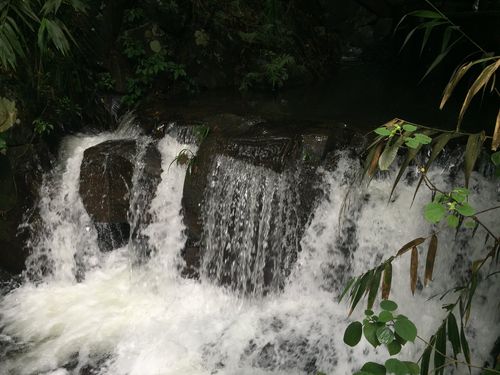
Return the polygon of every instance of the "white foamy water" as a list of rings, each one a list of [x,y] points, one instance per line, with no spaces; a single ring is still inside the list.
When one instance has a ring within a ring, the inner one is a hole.
[[[342,154],[334,172],[321,171],[325,193],[302,240],[302,250],[283,290],[262,298],[246,299],[207,280],[199,281],[181,278],[179,269],[182,261],[179,255],[185,241],[181,210],[182,188],[186,169],[171,162],[181,149],[188,147],[167,136],[158,145],[162,158],[163,175],[150,208],[153,221],[143,230],[153,251],[151,259],[146,264],[134,265],[128,246],[105,254],[88,251],[88,258],[96,258],[95,266],[88,268],[83,282],[76,282],[74,275],[74,256],[82,246],[97,250],[96,236],[83,232],[82,223],[88,222],[78,197],[78,173],[82,150],[105,139],[100,137],[77,137],[62,162],[60,193],[45,195],[48,214],[58,216],[62,196],[78,203],[66,206],[67,213],[53,220],[47,215],[49,226],[42,235],[57,266],[54,275],[45,277],[40,285],[27,282],[0,300],[0,339],[10,343],[0,365],[0,374],[74,374],[87,373],[116,375],[199,374],[309,374],[320,370],[328,374],[350,374],[367,360],[384,361],[388,356],[384,348],[373,349],[363,342],[352,350],[342,342],[343,332],[348,323],[346,303],[338,303],[338,292],[349,276],[360,274],[396,252],[407,240],[430,234],[431,228],[422,218],[421,210],[430,197],[423,190],[410,210],[409,205],[414,189],[413,184],[399,183],[394,203],[386,204],[392,179],[372,180],[368,196],[357,195],[364,202],[348,216],[349,221],[339,228],[339,214],[344,196],[349,187],[349,177],[358,164]],[[409,257],[394,262],[392,295],[400,304],[400,311],[414,320],[424,337],[432,333],[444,315],[437,299],[424,304],[428,297],[457,282],[465,270],[453,263],[459,253],[462,259],[474,259],[484,251],[484,235],[470,239],[463,233],[459,233],[456,241],[451,241],[452,232],[442,232],[434,278],[432,285],[411,296],[408,276]],[[475,363],[482,364],[500,331],[497,303],[499,290],[491,278],[476,297],[475,313],[468,332]],[[487,207],[499,200],[495,185],[474,174],[472,204],[478,208]],[[443,189],[450,185],[446,170],[436,167],[432,177]],[[400,355],[409,360],[418,358],[419,350],[410,344]],[[492,228],[499,228],[499,217],[493,212],[481,216]]]

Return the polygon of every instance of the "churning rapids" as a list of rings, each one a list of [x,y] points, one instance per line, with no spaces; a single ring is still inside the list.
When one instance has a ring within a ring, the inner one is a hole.
[[[41,192],[39,205],[44,229],[33,234],[31,241],[32,255],[27,264],[30,274],[44,274],[40,282],[26,280],[0,298],[0,374],[111,374],[115,375],[194,374],[314,374],[318,371],[338,375],[351,374],[367,361],[386,361],[386,348],[373,349],[365,342],[352,349],[343,344],[343,332],[349,321],[347,304],[338,302],[339,292],[350,276],[360,274],[391,255],[412,238],[430,234],[431,228],[422,218],[422,208],[431,195],[422,188],[414,205],[409,208],[415,185],[414,178],[408,178],[399,184],[393,203],[386,203],[395,173],[374,179],[366,192],[357,192],[345,217],[339,222],[339,214],[345,196],[360,165],[345,152],[337,152],[334,170],[319,168],[321,195],[300,243],[301,249],[282,288],[262,296],[245,297],[212,281],[207,272],[201,272],[200,280],[187,279],[180,276],[182,260],[180,254],[185,242],[181,200],[186,168],[171,162],[183,148],[196,149],[167,135],[158,144],[164,171],[150,206],[151,222],[141,229],[152,251],[149,261],[137,262],[130,244],[105,254],[99,251],[96,232],[78,194],[80,169],[84,150],[105,140],[131,138],[149,142],[144,136],[122,129],[114,133],[72,136],[64,140],[57,168],[47,177]],[[438,299],[425,302],[429,297],[456,283],[467,271],[467,260],[475,259],[484,249],[484,235],[469,236],[463,228],[454,239],[450,231],[441,233],[434,282],[411,296],[409,281],[409,256],[394,263],[392,297],[400,303],[400,312],[414,320],[422,337],[428,337],[438,326],[444,313]],[[476,363],[484,363],[500,332],[500,319],[497,304],[500,290],[491,277],[475,297],[474,316],[467,331]],[[283,191],[278,173],[250,166],[245,169],[236,168],[224,176],[224,183],[239,191],[231,197],[251,196],[256,188]],[[473,173],[471,202],[478,210],[499,202],[498,184]],[[453,186],[462,176],[452,172],[456,166],[449,162],[432,170],[432,179],[443,188]],[[215,213],[226,204],[224,194],[207,194],[208,211]],[[417,360],[421,347],[406,345],[400,357]],[[499,217],[493,212],[481,216],[492,228],[499,228]],[[243,227],[251,208],[238,203]],[[296,230],[291,219],[292,227],[279,229],[287,235]],[[361,306],[352,318],[358,319],[363,310]],[[40,270],[50,264],[50,274]],[[78,268],[85,277],[76,277]],[[238,251],[246,252],[238,241]],[[253,183],[257,175],[260,186]],[[218,250],[212,243],[211,253]],[[212,225],[225,225],[223,220]]]

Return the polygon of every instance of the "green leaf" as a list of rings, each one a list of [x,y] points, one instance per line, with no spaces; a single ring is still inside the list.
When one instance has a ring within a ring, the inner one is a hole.
[[[372,310],[368,309],[365,310],[365,315],[370,316],[374,315],[374,312]]]
[[[407,138],[405,141],[406,146],[412,149],[417,149],[421,144],[414,138]]]
[[[430,339],[430,343],[426,348],[423,353],[421,363],[420,371],[420,375],[428,375],[429,369],[430,357],[432,353],[433,347],[435,341],[435,337],[433,335]]]
[[[443,366],[445,362],[446,346],[446,326],[444,323],[438,331],[436,337],[436,343],[434,357],[434,366],[436,375],[443,374],[444,370]]]
[[[391,373],[397,375],[407,375],[409,371],[409,370],[405,364],[397,359],[393,358],[390,359],[389,359],[385,362],[385,366],[386,368],[388,373]]]
[[[467,198],[469,194],[469,190],[464,188],[455,188],[451,193],[451,197],[456,201],[459,203],[460,203],[464,202]]]
[[[404,124],[403,126],[403,130],[407,132],[413,132],[417,130],[417,127],[413,125],[409,124]]]
[[[458,327],[456,319],[453,313],[450,313],[447,320],[448,339],[452,345],[453,350],[454,354],[454,358],[458,357],[457,356],[461,351],[460,339]]]
[[[352,347],[356,346],[359,342],[361,338],[362,334],[362,325],[361,323],[356,321],[357,322],[352,322],[347,328],[344,334],[344,338],[343,339],[346,344]]]
[[[377,363],[371,362],[367,362],[362,366],[361,370],[373,375],[384,375],[386,374],[386,370],[384,366]]]
[[[3,97],[0,97],[0,133],[5,132],[15,124],[17,117],[17,111],[16,106],[14,101],[11,101]]]
[[[446,218],[448,226],[451,228],[457,228],[459,224],[459,219],[457,216],[453,215],[448,215]]]
[[[356,278],[351,278],[348,282],[345,288],[341,294],[339,300],[340,301],[342,301],[343,298],[349,290],[356,280]]]
[[[440,222],[444,216],[447,210],[444,206],[438,203],[433,202],[426,205],[424,209],[424,218],[428,221],[434,224],[436,224]]]
[[[383,310],[379,315],[379,321],[383,323],[389,322],[389,321],[393,320],[393,314],[389,311]]]
[[[371,280],[370,286],[367,303],[367,308],[370,309],[372,308],[378,291],[379,290],[380,282],[382,274],[382,267],[378,267],[375,271],[374,275]]]
[[[416,133],[414,136],[415,140],[419,143],[424,144],[428,144],[432,142],[432,138],[424,134],[420,133]]]
[[[408,14],[409,15],[416,17],[432,19],[445,19],[440,14],[434,11],[428,10],[416,10],[418,11],[414,11]]]
[[[500,151],[496,152],[491,155],[491,160],[495,166],[500,166]]]
[[[385,326],[378,328],[376,332],[377,338],[379,342],[386,345],[394,341],[395,337],[393,332],[389,327]]]
[[[394,142],[388,142],[385,147],[378,161],[378,165],[380,170],[385,171],[383,170],[388,170],[391,165],[395,159],[398,151],[400,147],[404,142],[404,138],[400,137]]]
[[[408,368],[409,372],[410,375],[418,375],[420,372],[420,368],[417,363],[408,361],[403,361],[403,362],[406,366]]]
[[[461,215],[466,216],[473,216],[475,213],[475,211],[473,207],[471,206],[466,202],[456,206],[456,211],[460,213]]]
[[[404,318],[400,318],[395,321],[394,328],[397,334],[402,338],[408,341],[413,342],[414,342],[415,339],[417,335],[417,329],[413,323],[409,320]]]
[[[470,365],[471,361],[470,355],[470,351],[467,339],[464,331],[464,327],[462,323],[461,327],[460,336],[461,345],[463,350],[463,353],[467,363]],[[469,366],[469,372],[471,372],[471,368]]]
[[[482,145],[485,139],[485,135],[484,131],[476,134],[471,134],[468,138],[465,153],[464,167],[465,181],[465,187],[468,187],[470,176],[481,150]]]
[[[426,263],[424,277],[424,286],[427,286],[428,281],[432,280],[433,270],[437,251],[438,239],[436,235],[437,234],[433,234],[430,241],[429,240],[429,245],[426,259]]]
[[[151,50],[156,53],[159,53],[162,49],[161,43],[157,40],[152,40],[149,45]]]
[[[388,300],[384,300],[380,302],[380,306],[383,310],[392,311],[396,310],[398,307],[398,306],[394,301]]]
[[[373,131],[377,134],[384,136],[389,136],[393,133],[385,127],[380,127],[376,129]]]
[[[378,340],[376,333],[379,328],[384,326],[384,324],[382,323],[366,323],[363,328],[363,332],[364,336],[369,343],[374,347],[380,346],[380,342]]]
[[[388,344],[387,343],[387,348],[391,356],[394,355],[398,354],[401,350],[402,346],[398,341],[395,340]]]

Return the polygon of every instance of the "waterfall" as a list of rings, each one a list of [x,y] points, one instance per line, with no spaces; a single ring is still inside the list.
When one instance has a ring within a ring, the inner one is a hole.
[[[347,304],[338,302],[339,291],[350,276],[360,274],[396,252],[403,244],[414,238],[429,234],[431,227],[423,220],[421,212],[430,195],[423,190],[410,208],[415,182],[412,178],[402,179],[390,204],[387,199],[395,175],[394,171],[373,180],[367,191],[352,185],[352,176],[359,164],[345,152],[338,152],[333,170],[319,168],[321,197],[303,236],[296,237],[294,176],[274,172],[225,157],[218,158],[211,176],[203,210],[205,254],[201,280],[184,279],[180,275],[183,261],[180,256],[185,240],[181,201],[186,168],[172,162],[181,150],[194,148],[166,135],[158,144],[163,171],[154,196],[148,205],[149,224],[140,225],[139,231],[150,252],[148,260],[137,263],[133,242],[107,253],[99,253],[96,236],[78,193],[79,166],[85,149],[102,141],[128,137],[118,132],[100,135],[71,137],[65,141],[58,168],[49,176],[41,192],[42,227],[33,240],[29,269],[38,275],[36,283],[29,280],[0,298],[0,374],[61,374],[142,375],[165,374],[314,374],[318,371],[338,375],[351,374],[367,361],[383,361],[388,357],[384,348],[373,349],[365,342],[351,349],[342,342],[343,331],[351,319],[361,319],[362,307],[347,319]],[[420,288],[412,297],[409,284],[409,259],[403,258],[394,263],[392,297],[400,303],[400,312],[414,320],[424,338],[437,328],[444,313],[440,307],[443,301],[428,298],[461,280],[467,260],[474,260],[484,249],[484,236],[470,237],[463,228],[453,240],[451,232],[439,234],[439,245],[434,280],[429,288]],[[483,363],[500,330],[499,312],[485,303],[499,299],[498,283],[493,277],[484,281],[475,298],[474,316],[467,330],[475,363]],[[252,292],[263,287],[265,254],[271,254],[273,265],[284,264],[269,294],[251,297],[219,285],[224,274],[237,277],[236,283]],[[471,179],[471,202],[478,210],[499,201],[497,185],[474,172]],[[454,178],[448,167],[436,165],[431,172],[431,178],[444,189],[455,185]],[[358,200],[354,210],[345,210],[348,225],[339,226],[339,216],[347,192],[354,189]],[[421,347],[408,345],[400,352],[403,359],[416,360]],[[490,211],[481,217],[492,228],[499,228],[499,216]],[[76,281],[77,260],[83,267],[84,277]],[[294,259],[286,259],[298,247],[299,240],[301,250]],[[281,236],[281,241],[270,248],[272,236]],[[41,272],[39,264],[45,264],[52,272]],[[454,374],[469,372],[459,368]]]
[[[209,187],[205,198],[203,235],[204,255],[202,269],[205,277],[228,283],[235,289],[242,291],[246,294],[262,295],[264,288],[276,292],[282,284],[299,249],[300,231],[296,208],[299,203],[296,178],[292,172],[279,174],[266,168],[255,166],[220,155],[215,163],[215,167],[209,181]]]

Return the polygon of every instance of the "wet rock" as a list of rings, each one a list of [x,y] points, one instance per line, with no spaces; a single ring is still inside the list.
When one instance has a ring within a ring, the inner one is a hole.
[[[135,140],[110,140],[97,145],[86,150],[83,157],[80,176],[80,193],[85,208],[92,219],[97,229],[99,248],[103,251],[108,251],[125,245],[131,237],[139,244],[141,241],[138,229],[150,219],[147,213],[147,209],[160,178],[162,172],[161,163],[161,157],[154,143],[148,145],[142,157],[143,169],[135,182],[141,190],[135,200],[133,210],[137,213],[134,221],[135,230],[132,234],[129,219],[129,208],[131,204],[134,170],[137,156],[137,146]]]
[[[38,219],[38,214],[36,208],[39,192],[43,179],[43,175],[51,168],[52,158],[47,146],[43,143],[9,147],[7,155],[0,155],[0,268],[13,274],[17,274],[24,270],[26,258],[30,254],[26,244],[28,237],[28,226],[22,226],[23,222],[28,224]]]
[[[85,150],[81,166],[80,183],[80,193],[84,206],[94,222],[103,223],[127,223],[127,216],[129,205],[129,195],[134,165],[133,160],[136,150],[136,142],[129,140],[110,140]]]
[[[297,226],[296,237],[300,238],[313,210],[318,194],[316,169],[327,153],[338,145],[352,141],[352,135],[348,135],[343,126],[338,124],[284,123],[269,123],[259,119],[249,119],[229,114],[213,116],[205,121],[205,125],[210,127],[210,132],[200,146],[190,173],[186,175],[183,194],[183,209],[184,221],[187,228],[187,243],[183,253],[186,264],[184,275],[197,278],[204,254],[203,233],[203,208],[206,204],[207,193],[211,188],[209,184],[215,172],[214,164],[219,155],[224,155],[243,162],[268,169],[293,179],[294,189],[298,198],[293,201]],[[265,285],[283,284],[275,279],[277,255],[269,251],[263,264],[262,274]],[[221,272],[219,282],[232,285],[235,276],[233,271]],[[232,256],[230,251],[224,251],[225,263],[229,267],[237,257]],[[296,260],[296,254],[290,254],[286,259]],[[268,244],[270,249],[275,249],[282,245]],[[247,289],[259,289],[252,285]],[[238,170],[233,178],[238,178]],[[228,228],[229,233],[235,229]],[[221,263],[219,258],[216,263]]]

